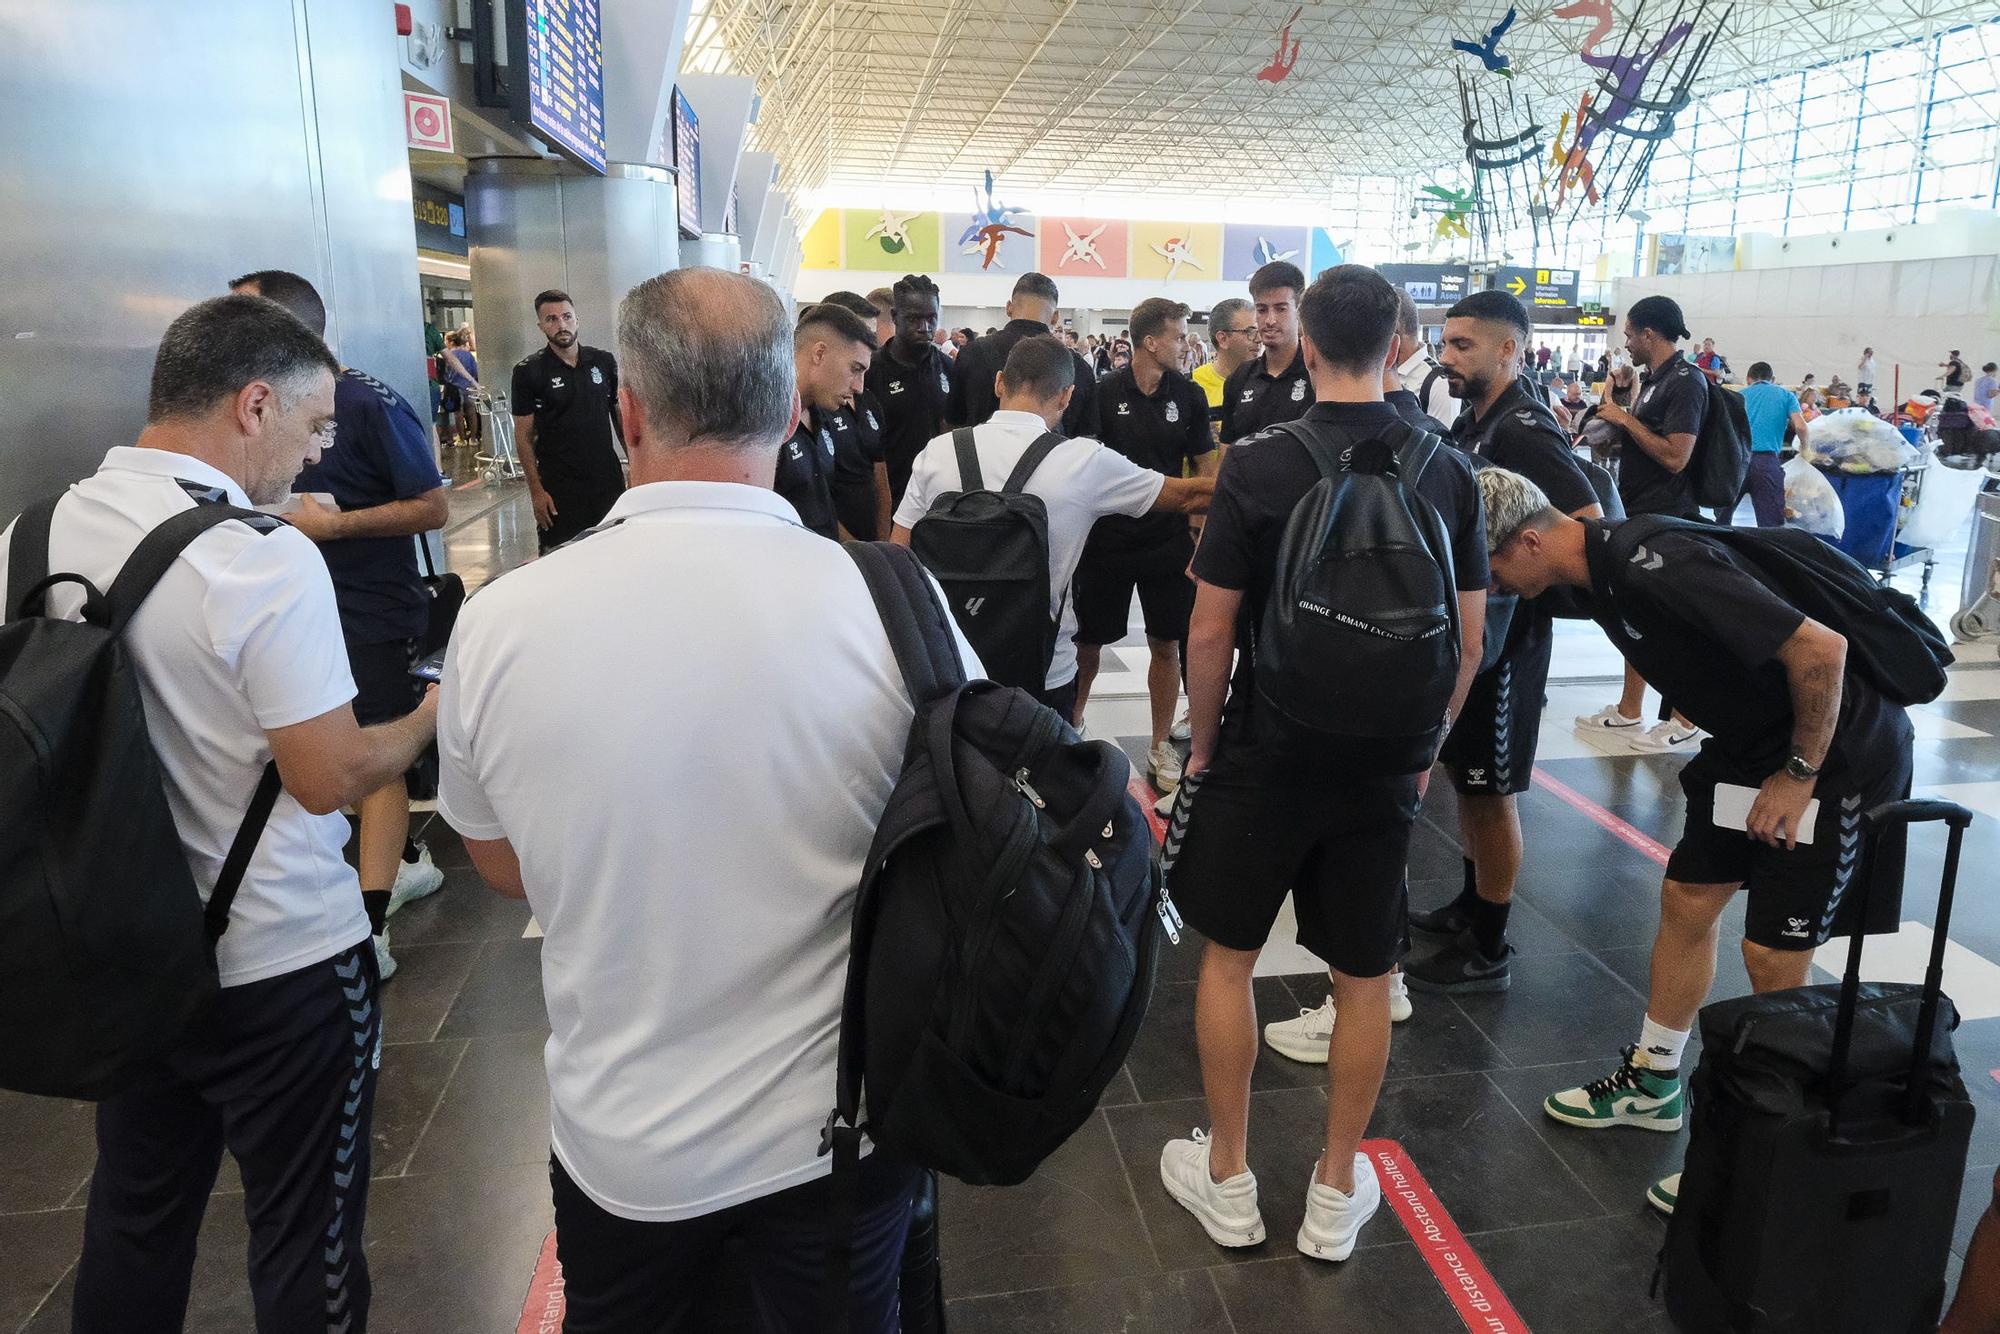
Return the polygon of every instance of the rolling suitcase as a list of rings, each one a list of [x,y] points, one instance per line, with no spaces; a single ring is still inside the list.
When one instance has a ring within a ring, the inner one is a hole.
[[[1708,1005],[1701,1013],[1703,1055],[1692,1081],[1693,1133],[1662,1257],[1668,1314],[1681,1331],[1739,1334],[1899,1334],[1936,1329],[1945,1293],[1945,1271],[1973,1117],[1950,1039],[1958,1014],[1940,990],[1942,962],[1964,830],[1973,816],[1945,800],[1904,800],[1868,812],[1872,825],[1946,820],[1950,830],[1933,945],[1924,985],[1859,983],[1862,935],[1854,935],[1842,981]]]

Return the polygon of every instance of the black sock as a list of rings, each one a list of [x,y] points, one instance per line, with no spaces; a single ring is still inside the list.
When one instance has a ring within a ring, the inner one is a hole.
[[[1475,863],[1469,858],[1463,858],[1463,885],[1457,902],[1462,906],[1477,902]]]
[[[380,935],[384,929],[391,892],[386,890],[380,891],[363,891],[362,896],[372,935]]]
[[[1510,914],[1511,903],[1493,903],[1475,897],[1468,906],[1470,913],[1470,930],[1481,953],[1489,958],[1498,958],[1504,949],[1506,925]]]
[[[401,860],[406,863],[415,863],[421,858],[421,850],[413,838],[406,838]]]

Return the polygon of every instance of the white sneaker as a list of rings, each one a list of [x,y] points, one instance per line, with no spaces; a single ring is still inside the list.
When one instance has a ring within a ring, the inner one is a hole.
[[[378,981],[385,982],[393,976],[399,966],[389,950],[388,933],[386,929],[381,933],[373,936],[372,941],[378,968]]]
[[[1281,1055],[1302,1063],[1325,1064],[1329,1058],[1329,1047],[1336,1014],[1335,1003],[1330,993],[1321,1006],[1313,1009],[1302,1008],[1297,1019],[1268,1023],[1263,1030],[1266,1043]],[[1393,975],[1390,1003],[1391,1022],[1404,1022],[1412,1016],[1413,1008],[1401,972]]]
[[[1575,726],[1578,730],[1591,733],[1607,733],[1635,737],[1644,720],[1636,717],[1628,717],[1619,712],[1617,704],[1613,703],[1592,714],[1578,716],[1575,720]]]
[[[1170,727],[1169,736],[1170,740],[1181,742],[1191,741],[1191,725],[1188,713],[1184,708]]]
[[[407,904],[427,896],[440,888],[444,881],[444,874],[434,863],[427,847],[419,845],[419,857],[415,862],[405,861],[400,864],[387,909],[387,915],[392,915]]]
[[[1317,1180],[1317,1163],[1309,1187],[1305,1217],[1297,1237],[1298,1250],[1308,1257],[1332,1261],[1343,1261],[1352,1254],[1363,1226],[1383,1203],[1380,1183],[1367,1156],[1356,1152],[1354,1159],[1355,1190],[1351,1196]]]
[[[1644,733],[1630,738],[1628,744],[1633,751],[1656,754],[1692,752],[1703,733],[1699,728],[1684,726],[1674,720],[1670,719],[1656,725]]]
[[[1169,742],[1162,742],[1150,751],[1148,759],[1149,773],[1155,787],[1164,794],[1170,794],[1179,786],[1183,771],[1183,763],[1177,749]]]
[[[1173,1139],[1163,1148],[1160,1165],[1161,1181],[1170,1195],[1196,1217],[1209,1237],[1221,1247],[1248,1247],[1265,1241],[1265,1227],[1258,1210],[1256,1176],[1248,1170],[1217,1184],[1209,1173],[1210,1142],[1206,1132],[1195,1128],[1190,1139]]]

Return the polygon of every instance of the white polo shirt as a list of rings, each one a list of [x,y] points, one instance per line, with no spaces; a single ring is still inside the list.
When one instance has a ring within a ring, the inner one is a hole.
[[[1064,442],[1048,456],[1025,485],[1025,491],[1042,499],[1047,509],[1050,552],[1050,615],[1061,617],[1055,650],[1045,683],[1047,690],[1065,685],[1077,675],[1077,661],[1073,637],[1077,628],[1074,600],[1067,595],[1091,529],[1098,519],[1112,515],[1138,517],[1150,513],[1164,486],[1165,475],[1139,465],[1092,439],[1076,438]],[[1043,418],[1028,412],[1001,410],[973,431],[983,483],[997,491],[1034,441],[1049,429]],[[951,433],[933,439],[914,461],[910,481],[893,521],[896,525],[912,529],[942,495],[963,490]]]
[[[866,853],[901,765],[913,708],[861,573],[838,547],[802,527],[793,508],[769,490],[734,484],[677,482],[641,485],[622,494],[600,531],[491,583],[466,604],[450,644],[440,702],[441,814],[468,839],[508,839],[519,858],[529,901],[545,933],[541,967],[552,1032],[546,1048],[554,1152],[572,1178],[602,1208],[625,1219],[670,1221],[704,1215],[815,1179],[831,1169],[817,1153],[820,1129],[833,1105],[835,1056],[855,894]]]
[[[225,523],[197,537],[155,587],[128,627],[124,639],[138,672],[147,727],[162,767],[166,796],[204,901],[218,876],[271,752],[264,732],[314,718],[350,703],[355,694],[329,573],[315,545],[289,526],[262,535],[239,523]],[[350,827],[341,815],[312,816],[288,794],[280,794],[239,890],[217,955],[222,986],[242,985],[306,967],[368,940],[369,930],[355,871],[342,858]],[[105,593],[145,533],[197,503],[176,479],[219,490],[233,506],[252,507],[238,483],[199,459],[155,449],[111,448],[98,472],[71,487],[53,518],[49,569],[82,574]],[[67,583],[51,590],[51,613],[80,619],[82,590]],[[11,527],[0,545],[0,588],[5,582]]]
[[[1437,420],[1448,426],[1453,423],[1461,410],[1460,402],[1451,394],[1448,379],[1426,350],[1420,350],[1395,369],[1404,388],[1416,395],[1423,410]],[[1427,396],[1424,391],[1425,382],[1431,379],[1433,372],[1437,372]]]

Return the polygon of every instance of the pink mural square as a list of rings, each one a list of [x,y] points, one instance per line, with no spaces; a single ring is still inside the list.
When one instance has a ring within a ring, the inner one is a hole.
[[[1052,276],[1093,276],[1122,278],[1129,275],[1129,222],[1121,220],[1051,217],[1039,218],[1041,270]]]

